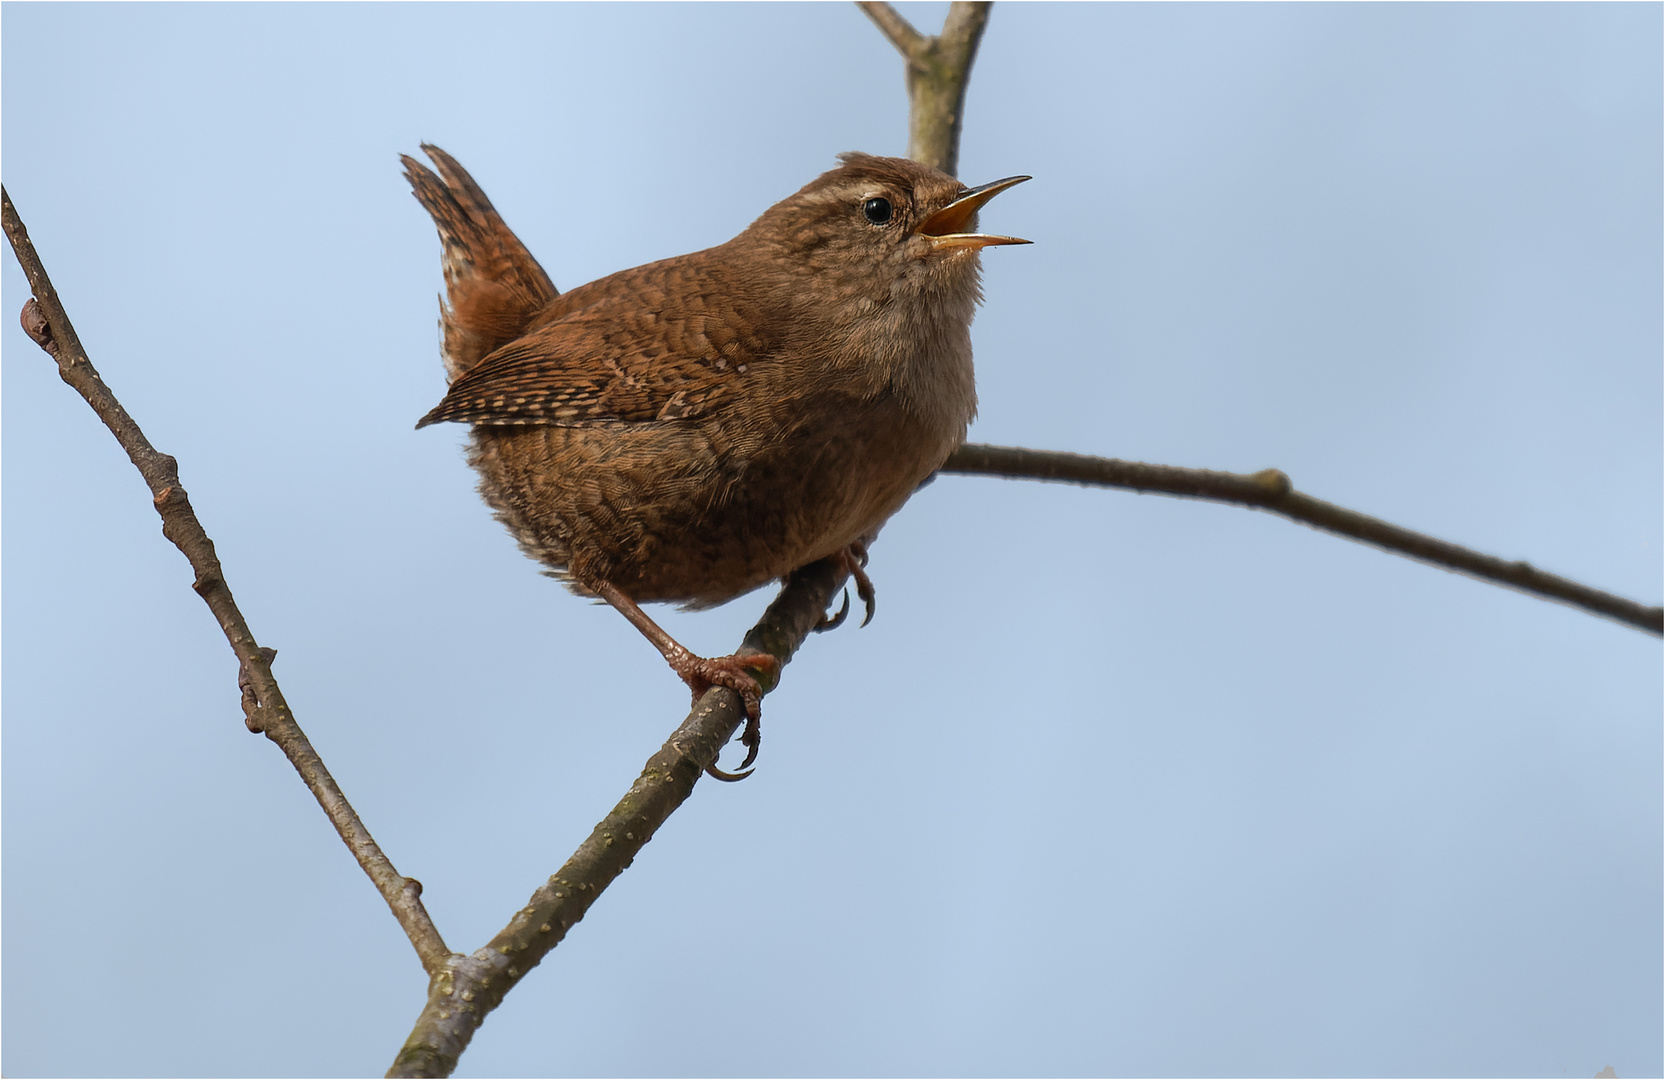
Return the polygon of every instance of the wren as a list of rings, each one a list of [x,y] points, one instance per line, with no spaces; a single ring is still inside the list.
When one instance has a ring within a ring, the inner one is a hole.
[[[445,286],[440,323],[449,392],[416,426],[452,420],[472,425],[468,456],[484,499],[524,550],[577,593],[612,604],[648,638],[698,697],[713,684],[738,691],[747,712],[745,769],[758,754],[761,686],[755,674],[773,674],[777,662],[766,654],[700,658],[676,642],[641,609],[642,602],[674,602],[695,609],[719,605],[820,559],[839,558],[850,571],[871,617],[873,594],[864,570],[867,543],[961,442],[977,409],[969,328],[980,294],[980,248],[1029,242],[975,232],[977,212],[989,199],[1029,177],[1012,177],[974,188],[916,162],[857,153],[768,210],[735,238],[717,247],[624,270],[561,294],[467,172],[445,151],[423,144],[438,173],[405,155],[406,177],[440,232]]]

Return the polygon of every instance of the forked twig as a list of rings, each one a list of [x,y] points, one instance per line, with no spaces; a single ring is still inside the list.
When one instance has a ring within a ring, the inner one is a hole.
[[[858,0],[858,5],[904,57],[910,112],[908,157],[956,176],[965,98],[971,70],[993,3],[959,0],[951,5],[940,35],[924,36],[884,0]]]
[[[487,1014],[500,1004],[509,990],[560,943],[571,926],[581,919],[603,890],[624,871],[664,821],[690,796],[697,781],[746,718],[737,693],[719,686],[707,692],[659,752],[649,759],[635,783],[556,874],[534,892],[529,902],[491,942],[470,956],[454,956],[431,981],[428,1000],[388,1077],[447,1077]],[[820,624],[829,602],[848,577],[848,568],[838,560],[823,560],[794,572],[756,626],[746,636],[739,652],[766,652],[785,665],[810,632]]]

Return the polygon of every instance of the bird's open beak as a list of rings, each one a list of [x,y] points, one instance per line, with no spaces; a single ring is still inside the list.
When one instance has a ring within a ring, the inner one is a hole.
[[[961,248],[980,248],[986,246],[1029,244],[1028,240],[1005,236],[965,233],[961,231],[982,206],[998,194],[1031,178],[1027,176],[1014,176],[969,189],[955,201],[935,212],[917,226],[915,232],[929,239],[936,249]]]

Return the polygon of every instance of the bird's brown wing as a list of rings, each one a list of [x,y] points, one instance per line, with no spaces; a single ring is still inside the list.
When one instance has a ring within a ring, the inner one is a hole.
[[[476,182],[451,156],[435,146],[421,144],[438,169],[438,175],[410,156],[400,155],[415,196],[432,217],[442,241],[442,265],[448,293],[441,314],[446,369],[452,380],[473,367],[484,357],[525,334],[534,317],[559,295],[547,274],[506,224]]]
[[[755,328],[759,320],[742,306],[727,304],[719,311],[706,309],[696,297],[673,306],[652,301],[665,299],[661,278],[681,276],[694,268],[676,265],[696,255],[627,272],[568,294],[562,301],[581,300],[592,290],[607,295],[599,302],[576,310],[495,351],[454,381],[445,398],[416,425],[450,421],[492,425],[575,425],[691,419],[706,413],[745,382],[752,366],[767,357],[769,345]]]

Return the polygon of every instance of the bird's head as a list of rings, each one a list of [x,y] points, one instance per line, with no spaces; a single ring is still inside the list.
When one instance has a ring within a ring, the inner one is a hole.
[[[909,160],[851,152],[840,155],[841,166],[820,176],[798,192],[767,210],[743,235],[766,244],[780,258],[811,274],[815,293],[827,292],[828,301],[862,297],[879,303],[910,293],[976,290],[979,251],[984,247],[1030,243],[1018,238],[976,232],[978,212],[994,196],[1030,178],[1019,175],[970,188],[943,172]]]

